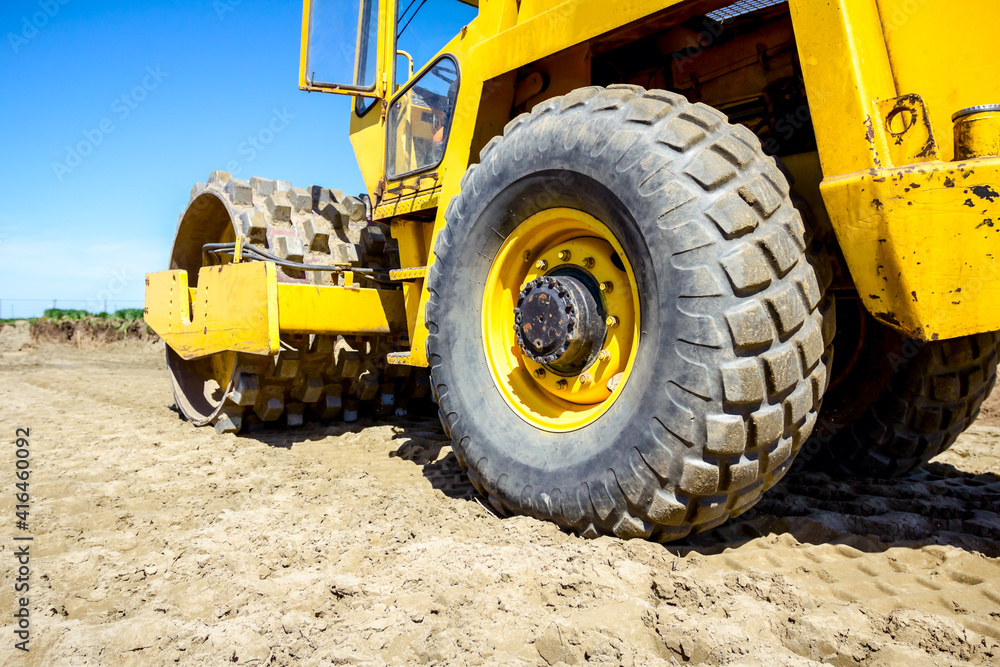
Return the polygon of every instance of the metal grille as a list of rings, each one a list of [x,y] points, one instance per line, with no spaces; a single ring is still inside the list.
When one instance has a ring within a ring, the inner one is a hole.
[[[712,19],[719,22],[758,10],[786,2],[788,0],[737,0],[739,1],[710,13],[707,16]]]

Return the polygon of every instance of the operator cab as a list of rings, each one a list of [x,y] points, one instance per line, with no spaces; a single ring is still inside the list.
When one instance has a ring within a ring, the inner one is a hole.
[[[402,189],[419,190],[423,179],[439,180],[432,172],[443,160],[458,95],[460,73],[456,59],[442,50],[478,14],[478,0],[306,0],[304,4],[303,47],[299,87],[305,90],[354,95],[352,131],[375,131],[369,115],[381,113],[383,119],[384,162],[381,177],[386,181],[416,180]],[[345,37],[356,35],[353,46]]]

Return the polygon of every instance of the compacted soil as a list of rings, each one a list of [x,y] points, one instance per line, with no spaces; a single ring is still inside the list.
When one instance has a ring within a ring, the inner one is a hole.
[[[132,340],[103,346],[32,343],[16,328],[0,333],[0,490],[0,664],[64,665],[193,664],[624,664],[907,665],[1000,664],[1000,404],[995,399],[954,447],[917,474],[895,481],[834,481],[823,475],[794,473],[773,489],[753,511],[707,534],[669,545],[611,539],[583,540],[533,518],[498,518],[465,480],[436,421],[397,418],[379,423],[312,423],[294,431],[266,430],[239,437],[191,427],[175,410],[160,344]],[[30,653],[14,648],[15,535],[31,534]],[[30,427],[31,505],[28,533],[15,529],[14,431]]]

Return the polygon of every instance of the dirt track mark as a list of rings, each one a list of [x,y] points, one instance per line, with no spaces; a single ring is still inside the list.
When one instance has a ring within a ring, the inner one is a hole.
[[[37,536],[34,663],[149,664],[222,662],[285,664],[312,662],[483,664],[520,663],[669,664],[673,662],[796,665],[825,663],[891,665],[995,664],[999,659],[997,478],[989,470],[998,433],[975,426],[932,470],[900,482],[845,486],[819,477],[794,477],[774,490],[751,516],[685,544],[667,546],[610,539],[581,540],[530,518],[499,519],[472,495],[439,428],[432,422],[398,420],[378,426],[313,424],[295,432],[261,431],[239,438],[191,427],[169,409],[173,399],[157,353],[131,349],[86,352],[56,345],[0,359],[0,398],[6,420],[37,427],[37,502],[31,518]],[[15,664],[11,646],[2,643],[0,663]],[[0,605],[7,605],[12,586],[0,581]],[[0,509],[8,517],[9,499],[3,497]],[[9,543],[0,539],[0,560]]]

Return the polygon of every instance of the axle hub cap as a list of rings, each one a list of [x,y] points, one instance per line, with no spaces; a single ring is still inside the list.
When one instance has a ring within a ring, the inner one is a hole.
[[[600,348],[606,334],[606,328],[595,296],[582,281],[570,276],[542,276],[531,281],[521,290],[514,313],[517,342],[523,354],[538,363],[549,365],[557,370],[570,373],[583,368]]]

